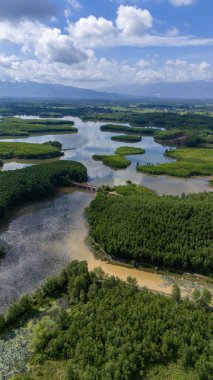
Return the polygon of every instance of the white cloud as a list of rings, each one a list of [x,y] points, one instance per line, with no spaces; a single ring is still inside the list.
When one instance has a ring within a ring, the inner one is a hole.
[[[77,22],[73,24],[69,24],[68,31],[72,38],[78,42],[82,46],[88,47],[103,46],[107,46],[112,44],[112,42],[116,36],[117,32],[115,26],[114,28],[113,22],[102,17],[98,18],[92,15],[87,18],[80,18]]]
[[[87,60],[88,56],[86,52],[76,47],[70,37],[66,35],[62,35],[61,30],[56,28],[52,29],[49,29],[44,32],[36,44],[35,51],[35,55],[39,58],[45,61],[61,62],[67,64],[74,64],[83,61]]]
[[[153,23],[153,19],[152,16],[149,11],[145,9],[145,10],[130,6],[126,6],[122,5],[118,8],[116,23],[118,30],[121,30],[123,34],[128,36],[131,35],[143,35],[145,31],[151,28]]]
[[[72,8],[77,9],[81,9],[82,7],[81,3],[77,0],[67,0],[67,2]]]
[[[36,42],[47,28],[46,26],[36,21],[23,20],[25,21],[14,23],[8,21],[0,22],[0,42],[8,42],[14,44],[20,45],[25,53],[30,50],[34,46]]]
[[[150,62],[147,61],[142,59],[142,60],[137,61],[136,66],[142,68],[149,67],[150,66]]]
[[[169,82],[171,83],[186,82],[201,80],[213,80],[213,67],[207,62],[194,63],[179,59],[166,61],[162,66],[156,67],[155,63],[145,61],[137,62],[134,67],[124,63],[120,64],[114,61],[103,58],[97,59],[93,54],[87,60],[74,65],[69,65],[59,62],[40,61],[33,59],[23,60],[16,56],[10,56],[0,55],[0,76],[1,80],[36,81],[36,82],[57,83],[78,86],[88,88],[95,88],[111,86],[118,86],[125,83],[141,85],[150,83]]]
[[[75,42],[83,48],[115,47],[118,46],[140,47],[155,46],[174,47],[195,46],[209,46],[213,45],[213,38],[200,38],[190,35],[181,35],[179,31],[176,27],[173,27],[163,34],[159,35],[156,33],[150,33],[153,23],[153,18],[149,11],[130,6],[121,5],[118,9],[117,16],[115,23],[102,17],[98,18],[92,15],[87,18],[80,18],[77,22],[68,24],[68,32]]]
[[[170,0],[170,3],[175,6],[187,6],[191,5],[195,3],[195,0]]]

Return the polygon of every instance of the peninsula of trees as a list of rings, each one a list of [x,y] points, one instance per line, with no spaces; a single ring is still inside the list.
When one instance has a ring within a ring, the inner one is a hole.
[[[147,189],[129,184],[131,185],[116,187],[117,196],[108,196],[107,191],[100,191],[87,210],[88,219],[90,224],[90,233],[95,242],[108,254],[115,258],[122,260],[133,261],[140,264],[149,264],[157,266],[180,270],[191,271],[208,275],[211,275],[213,270],[213,242],[212,238],[213,224],[213,193],[207,193],[183,195],[181,198],[173,196],[159,196]]]
[[[70,185],[72,180],[82,182],[87,180],[87,169],[83,164],[73,161],[59,161],[52,163],[37,165],[19,170],[0,172],[0,218],[5,217],[6,212],[24,203],[47,197],[54,193],[55,189],[60,186]]]

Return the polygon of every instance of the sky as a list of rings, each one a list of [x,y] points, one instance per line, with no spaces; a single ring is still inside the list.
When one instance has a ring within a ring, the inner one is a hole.
[[[100,89],[126,85],[141,85],[155,83],[191,82],[197,80],[213,81],[213,28],[212,24],[213,6],[213,0],[0,0],[0,81],[33,81],[45,83],[55,83],[93,89]]]

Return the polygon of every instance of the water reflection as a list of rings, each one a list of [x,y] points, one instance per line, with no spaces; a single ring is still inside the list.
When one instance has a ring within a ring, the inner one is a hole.
[[[146,186],[156,191],[160,194],[168,193],[170,194],[179,195],[183,193],[207,191],[211,190],[208,184],[208,179],[204,178],[181,179],[167,176],[154,176],[141,173],[137,173],[135,169],[138,161],[141,165],[149,162],[154,164],[167,162],[172,160],[164,156],[164,152],[168,147],[163,146],[155,142],[152,136],[144,136],[141,142],[131,145],[144,148],[146,151],[145,155],[127,156],[131,161],[131,165],[125,170],[113,170],[107,167],[100,162],[92,159],[92,154],[113,154],[120,145],[128,146],[132,144],[128,143],[124,143],[116,142],[111,140],[112,133],[104,133],[100,131],[100,126],[104,123],[100,122],[83,122],[78,118],[68,117],[64,117],[64,120],[73,120],[79,131],[78,134],[56,134],[37,136],[32,136],[27,138],[11,139],[4,139],[4,141],[15,141],[37,143],[43,143],[52,140],[57,140],[62,143],[63,149],[74,149],[66,151],[62,159],[69,160],[77,160],[85,164],[88,169],[89,182],[95,185],[107,184],[112,185],[125,184],[127,179],[132,181],[132,182]],[[3,170],[11,170],[23,167],[30,164],[28,162],[9,162],[4,165]],[[27,118],[35,118],[33,115]]]

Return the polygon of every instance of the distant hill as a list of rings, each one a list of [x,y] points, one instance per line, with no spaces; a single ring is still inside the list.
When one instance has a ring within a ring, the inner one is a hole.
[[[8,82],[0,81],[0,98],[55,98],[60,99],[93,100],[91,99],[98,100],[111,100],[123,98],[123,95],[114,94],[85,89],[74,87],[55,84],[51,84],[31,82]]]
[[[120,93],[127,96],[136,98],[141,97],[164,98],[171,99],[213,99],[213,81],[196,81],[192,82],[168,83],[158,83],[143,85],[127,85],[111,87],[103,90],[115,93]]]

